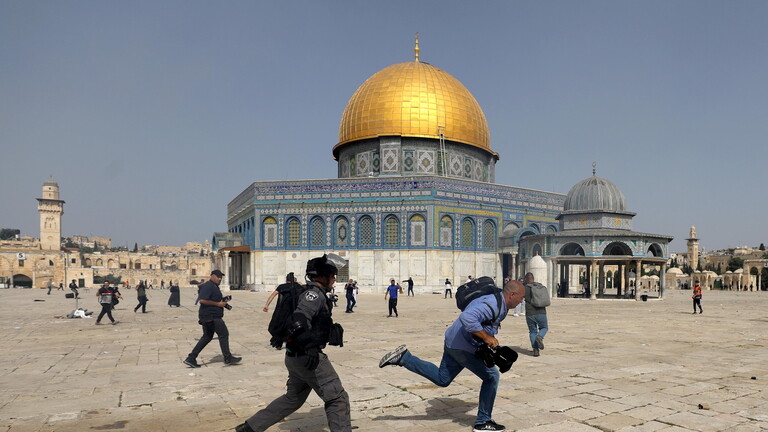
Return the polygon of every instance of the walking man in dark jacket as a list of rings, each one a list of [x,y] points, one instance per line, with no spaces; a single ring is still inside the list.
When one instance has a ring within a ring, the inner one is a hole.
[[[229,334],[228,329],[223,319],[224,313],[224,309],[227,305],[220,290],[219,285],[224,275],[220,270],[217,269],[211,272],[210,280],[204,283],[199,286],[199,321],[203,330],[203,335],[184,361],[185,364],[193,368],[198,368],[202,366],[196,362],[196,358],[213,338],[214,332],[218,337],[220,346],[224,360],[225,365],[233,365],[239,363],[243,358],[233,356],[229,347]]]

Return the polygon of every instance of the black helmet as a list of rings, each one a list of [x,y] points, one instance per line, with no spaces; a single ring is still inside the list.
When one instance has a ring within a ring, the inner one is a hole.
[[[334,276],[338,274],[338,269],[346,265],[346,260],[335,254],[325,254],[321,257],[313,258],[307,262],[306,273],[311,278],[314,276]]]

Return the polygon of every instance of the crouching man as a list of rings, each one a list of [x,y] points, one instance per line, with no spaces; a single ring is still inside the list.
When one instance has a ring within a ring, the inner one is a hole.
[[[479,297],[468,305],[453,324],[446,330],[443,355],[439,367],[429,362],[420,359],[414,355],[403,345],[382,357],[379,366],[398,365],[426,378],[441,387],[447,387],[464,368],[468,369],[483,381],[480,390],[478,411],[473,431],[477,432],[488,431],[504,431],[505,427],[494,422],[491,418],[500,376],[499,370],[493,364],[489,366],[481,359],[474,356],[479,346],[485,344],[493,350],[500,346],[495,336],[501,323],[507,315],[508,310],[519,304],[525,296],[525,288],[519,281],[510,281],[504,287],[502,293],[503,300],[500,305],[494,294]]]

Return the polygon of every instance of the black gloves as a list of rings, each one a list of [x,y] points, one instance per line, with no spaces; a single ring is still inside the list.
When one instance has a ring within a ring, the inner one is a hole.
[[[309,370],[312,371],[318,367],[320,359],[319,358],[319,350],[315,347],[310,347],[305,349],[305,354],[307,358],[305,363],[305,367]]]

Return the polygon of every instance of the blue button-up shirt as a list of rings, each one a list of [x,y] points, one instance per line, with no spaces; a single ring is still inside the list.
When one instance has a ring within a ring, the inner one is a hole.
[[[445,345],[449,348],[462,350],[472,353],[483,343],[474,339],[471,332],[475,332],[485,330],[489,335],[494,336],[498,333],[500,322],[504,320],[507,314],[507,308],[503,296],[501,292],[501,312],[495,295],[491,294],[478,298],[468,305],[451,327],[448,328],[445,333]],[[498,313],[498,317],[491,325],[482,325],[483,322],[492,320]]]

